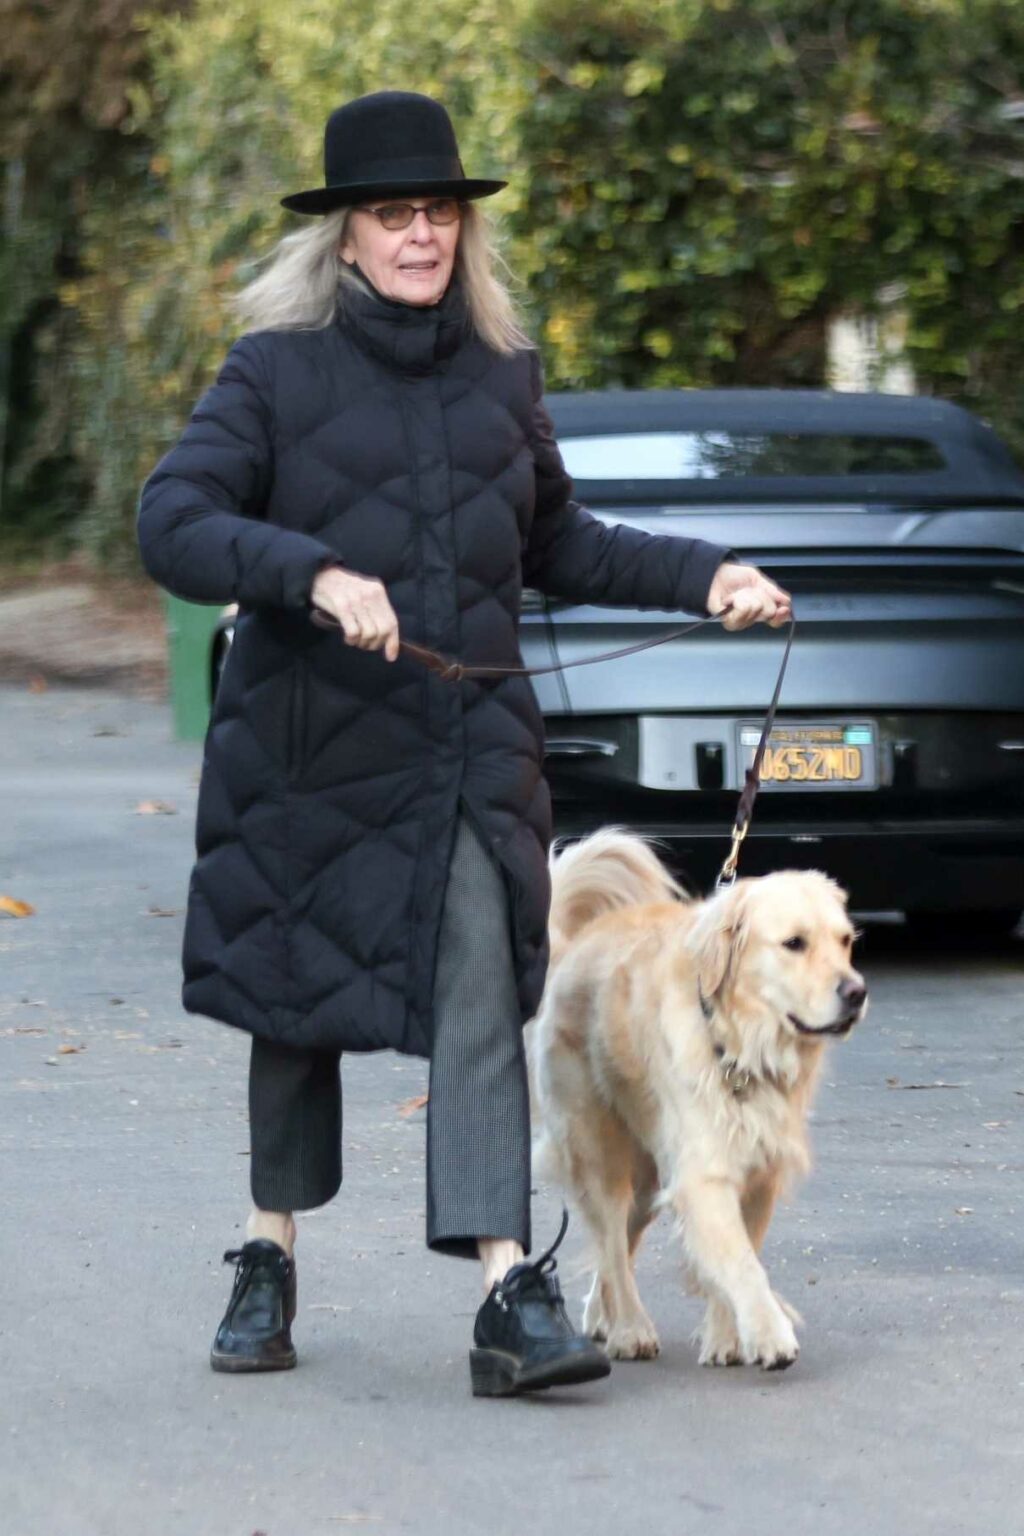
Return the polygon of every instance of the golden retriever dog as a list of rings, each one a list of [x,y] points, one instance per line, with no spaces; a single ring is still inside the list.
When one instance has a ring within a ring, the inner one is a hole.
[[[575,1199],[596,1244],[597,1269],[584,1311],[584,1329],[618,1358],[652,1358],[659,1350],[657,1334],[637,1289],[633,1263],[643,1232],[657,1211],[668,1206],[680,1222],[690,1287],[707,1300],[698,1338],[702,1365],[758,1364],[768,1370],[784,1369],[797,1359],[796,1313],[772,1291],[759,1255],[777,1197],[789,1178],[809,1169],[806,1117],[827,1040],[845,1036],[866,1011],[867,988],[850,961],[854,934],[841,887],[818,872],[783,872],[741,881],[704,901],[690,900],[642,837],[609,827],[552,856],[551,966],[529,1045],[538,1123],[537,1166],[560,1179]]]

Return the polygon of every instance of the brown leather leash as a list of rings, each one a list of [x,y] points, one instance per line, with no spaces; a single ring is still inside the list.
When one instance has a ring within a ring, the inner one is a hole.
[[[399,652],[424,664],[444,681],[460,682],[466,679],[518,676],[536,676],[627,656],[664,643],[690,635],[702,626],[720,621],[731,608],[727,604],[718,614],[706,616],[689,625],[616,650],[567,662],[534,668],[497,666],[468,665],[434,650],[406,640],[399,640]],[[320,608],[313,608],[311,615],[313,623],[323,629],[342,629],[340,622]]]
[[[750,767],[745,772],[745,783],[740,795],[733,827],[731,849],[715,882],[716,891],[729,888],[735,883],[740,849],[749,829],[752,818],[754,802],[760,786],[760,775],[764,754],[774,723],[795,632],[796,616],[792,614],[780,668],[757,748]]]
[[[717,613],[697,620],[691,624],[616,650],[567,662],[532,668],[499,666],[469,665],[417,643],[399,639],[399,652],[425,665],[445,682],[460,682],[467,679],[515,676],[535,676],[632,655],[661,644],[688,636],[708,624],[720,622],[731,609],[728,603]],[[795,633],[795,614],[791,619],[782,661],[760,739],[751,766],[745,772],[745,783],[739,799],[733,830],[731,849],[715,882],[715,890],[731,887],[735,883],[740,849],[751,824],[754,801],[760,786],[760,773],[764,754],[774,722]],[[312,622],[321,629],[343,631],[341,622],[322,609],[313,607],[310,615]]]

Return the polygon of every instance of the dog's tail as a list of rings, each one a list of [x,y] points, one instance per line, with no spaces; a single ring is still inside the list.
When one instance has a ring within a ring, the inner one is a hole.
[[[688,901],[691,896],[669,873],[645,838],[617,826],[608,826],[563,849],[553,846],[550,858],[552,897],[550,922],[551,966],[557,963],[569,942],[587,925],[607,912],[645,903],[677,899]]]

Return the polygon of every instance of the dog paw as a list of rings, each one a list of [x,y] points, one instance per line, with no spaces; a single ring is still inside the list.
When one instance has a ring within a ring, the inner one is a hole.
[[[708,1304],[702,1323],[696,1334],[696,1341],[699,1346],[699,1365],[710,1367],[739,1365],[743,1363],[742,1351],[731,1308],[716,1300],[711,1300]]]
[[[794,1364],[799,1354],[799,1344],[791,1349],[785,1346],[779,1347],[774,1354],[766,1354],[759,1359],[762,1370],[771,1372],[785,1370]]]
[[[725,1367],[738,1366],[744,1364],[738,1340],[731,1342],[702,1344],[698,1359],[700,1365],[706,1367]]]
[[[758,1364],[766,1371],[784,1370],[795,1362],[799,1353],[799,1346],[792,1323],[780,1306],[775,1303],[773,1298],[773,1306],[744,1331],[742,1339],[744,1361],[749,1364]]]
[[[610,1357],[617,1359],[655,1359],[661,1350],[656,1330],[649,1319],[638,1320],[630,1323],[614,1325],[608,1330],[606,1348]]]

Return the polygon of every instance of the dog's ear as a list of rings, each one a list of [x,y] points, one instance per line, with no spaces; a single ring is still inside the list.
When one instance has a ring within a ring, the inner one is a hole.
[[[709,1000],[721,990],[746,937],[745,909],[746,901],[745,882],[740,882],[732,888],[718,894],[705,904],[705,908],[690,934],[689,945],[695,961],[701,993]]]

